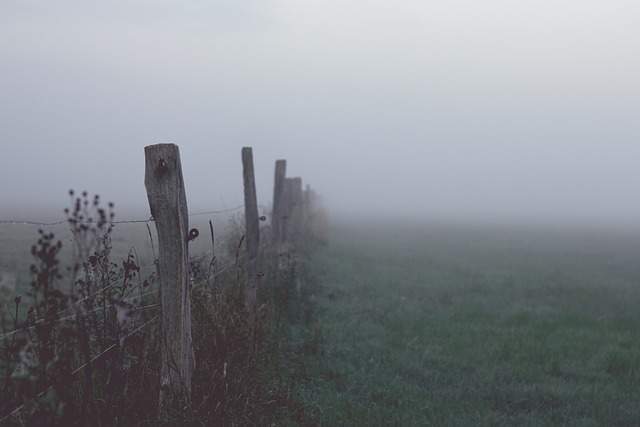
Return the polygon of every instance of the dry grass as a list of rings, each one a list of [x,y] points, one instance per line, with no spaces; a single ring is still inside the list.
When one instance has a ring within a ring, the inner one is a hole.
[[[30,286],[27,294],[5,302],[3,335],[0,339],[0,417],[2,425],[266,425],[294,418],[299,404],[290,396],[295,379],[282,364],[283,347],[290,336],[290,325],[296,322],[304,305],[297,289],[304,278],[301,271],[302,260],[293,260],[285,271],[269,266],[277,264],[265,246],[262,253],[264,268],[258,307],[251,313],[244,309],[242,289],[244,274],[242,236],[238,220],[232,221],[228,234],[215,253],[193,258],[191,265],[193,333],[197,369],[195,373],[190,402],[158,409],[159,385],[160,335],[158,291],[153,264],[140,263],[136,250],[129,250],[122,259],[113,255],[112,206],[103,210],[98,197],[91,199],[85,194],[72,198],[72,207],[67,211],[72,239],[57,239],[55,233],[40,231],[38,241],[31,249]],[[71,260],[67,266],[60,260]]]

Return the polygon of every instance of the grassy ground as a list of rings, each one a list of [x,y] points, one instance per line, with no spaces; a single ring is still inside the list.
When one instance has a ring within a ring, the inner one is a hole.
[[[589,232],[583,230],[405,224],[392,226],[381,222],[366,224],[344,224],[334,227],[328,245],[313,256],[324,288],[318,299],[318,328],[322,329],[322,346],[306,360],[306,373],[296,392],[305,405],[305,422],[326,425],[412,425],[627,426],[640,424],[640,234]]]
[[[248,418],[281,425],[415,425],[458,426],[507,425],[640,426],[640,233],[563,229],[404,223],[379,223],[335,223],[327,246],[312,251],[312,258],[299,263],[300,274],[280,278],[268,298],[273,298],[272,333],[260,378],[259,399],[249,408],[265,412]],[[8,243],[2,253],[2,268],[20,272],[31,262],[30,247],[35,241],[22,225],[2,227],[1,238]],[[144,224],[119,224],[114,235],[114,252],[125,254],[135,246],[140,260],[152,259],[153,250]],[[193,252],[202,252],[211,245],[206,221],[198,226],[202,235]],[[245,414],[248,400],[238,400],[238,413]],[[18,285],[24,289],[30,279],[18,275]],[[232,244],[219,237],[215,246]],[[68,242],[61,229],[55,236]],[[204,422],[199,412],[193,421]],[[256,386],[252,377],[246,384]]]

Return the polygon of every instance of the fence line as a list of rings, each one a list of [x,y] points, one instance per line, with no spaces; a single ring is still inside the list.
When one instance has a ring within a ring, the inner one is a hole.
[[[159,144],[145,147],[145,185],[152,215],[149,219],[112,221],[70,218],[54,222],[0,220],[0,224],[52,226],[68,223],[133,224],[146,223],[154,253],[154,261],[138,270],[138,282],[142,280],[140,274],[153,266],[157,268],[157,289],[128,298],[122,297],[127,313],[159,308],[161,312],[74,370],[75,374],[157,319],[161,319],[160,407],[177,400],[189,399],[192,378],[195,371],[195,358],[191,334],[190,291],[206,283],[234,267],[244,268],[243,284],[245,293],[245,308],[248,313],[255,313],[256,281],[258,276],[259,221],[267,218],[258,216],[253,169],[253,155],[251,147],[244,147],[242,152],[245,200],[243,205],[228,209],[207,211],[188,214],[178,146],[171,144]],[[272,243],[267,245],[278,257],[277,266],[282,269],[284,260],[288,260],[295,243],[317,205],[315,192],[302,190],[302,179],[286,177],[286,160],[277,160],[273,212],[271,216]],[[245,208],[244,234],[237,247],[244,243],[245,250],[224,262],[221,268],[216,268],[212,257],[207,278],[196,283],[191,276],[191,262],[205,259],[219,247],[238,236],[232,233],[220,241],[216,241],[212,232],[212,247],[197,256],[189,257],[189,244],[199,233],[194,229],[188,230],[188,218],[203,215],[214,215],[232,212]],[[125,276],[78,300],[57,315],[63,314],[87,300],[125,281]],[[86,311],[78,310],[70,316],[59,317],[53,322],[66,321],[119,305],[120,300]],[[21,331],[27,331],[51,319],[39,319],[31,325],[0,335],[1,341]],[[143,305],[143,297],[160,292],[160,303]],[[155,222],[158,249],[157,253],[149,222]],[[125,304],[136,298],[140,298],[139,306]],[[21,405],[9,415],[15,414],[25,405]]]
[[[145,220],[128,220],[108,221],[104,221],[91,219],[85,220],[67,219],[54,222],[42,222],[26,220],[0,220],[0,224],[25,225],[52,226],[60,225],[66,223],[100,223],[112,225],[121,224],[146,223],[155,222],[153,216]],[[187,215],[190,217],[212,214],[219,214],[232,212],[244,208],[244,204],[236,207],[222,210],[214,210],[195,213]]]
[[[236,207],[223,210],[215,211],[209,211],[190,214],[189,213],[189,217],[210,214],[217,214],[226,213],[238,210],[244,208],[244,204]]]
[[[54,323],[73,319],[79,316],[85,316],[91,313],[112,307],[118,303],[110,303],[110,304],[87,311],[55,319]],[[33,329],[38,325],[44,323],[46,319],[40,319],[30,326],[16,329],[2,334],[0,334],[0,341],[10,337],[17,333]],[[89,299],[105,291],[119,283],[124,281],[123,277],[73,303],[76,306]],[[247,254],[242,254],[230,261],[222,267],[216,270],[213,275],[219,276],[245,258]],[[132,299],[143,298],[150,295],[159,293],[160,288],[139,295],[121,300],[126,302]],[[129,311],[137,311],[148,308],[158,307],[159,304],[149,305],[151,306],[129,308]],[[197,288],[203,284],[208,282],[211,278],[208,278],[192,285],[192,289]],[[211,250],[209,250],[198,256],[191,258],[191,260],[203,259]],[[157,264],[154,262],[140,269],[140,271],[143,271]],[[68,311],[73,310],[73,306],[63,309],[59,314],[63,314]]]
[[[126,277],[122,277],[95,291],[90,294],[83,297],[77,301],[73,301],[73,305],[57,313],[60,315],[72,310],[83,302],[101,293],[106,291],[124,281]],[[0,341],[10,337],[16,333],[33,329],[38,325],[44,322],[46,319],[39,319],[31,326],[16,329],[2,334],[0,334]],[[62,321],[74,319],[80,315],[84,316],[96,311],[112,307],[116,303],[114,303],[88,311],[55,319],[55,323]],[[214,276],[219,276],[230,268],[237,264],[240,260],[244,259],[245,254],[241,254],[236,261],[235,258],[214,272]],[[132,297],[124,299],[125,302],[137,298],[143,298],[146,296],[159,293],[159,288],[152,291]],[[190,258],[191,261],[203,259],[214,250],[209,249],[199,255]],[[147,270],[152,267],[158,265],[155,259],[152,263],[140,268],[138,274]],[[217,244],[222,245],[237,236],[231,235]],[[209,278],[191,286],[195,288],[210,280]],[[129,311],[135,311],[140,310],[140,308],[136,308]],[[155,304],[153,307],[159,306]]]
[[[97,220],[83,220],[67,219],[55,222],[41,222],[25,220],[0,220],[0,224],[25,225],[52,226],[75,222],[76,223],[97,223],[101,221]],[[245,205],[236,206],[236,207],[220,210],[211,210],[190,214],[187,216],[192,217],[206,215],[228,213],[242,209]],[[146,223],[155,222],[154,217],[144,220],[133,220],[107,221],[103,223],[112,225],[121,224]],[[76,302],[79,303],[93,296],[110,288],[123,281],[124,277],[117,280],[87,296]],[[210,248],[199,254],[190,257],[190,260],[199,260],[214,252],[215,248]],[[215,247],[221,247],[236,236],[231,234],[220,241],[215,241]],[[157,259],[145,267],[141,267],[139,273],[140,273],[157,264]],[[153,243],[153,239],[150,241]]]
[[[0,220],[0,224],[28,225],[49,226],[53,226],[60,225],[66,223],[98,223],[114,225],[119,224],[144,223],[153,222],[153,218],[150,218],[146,220],[132,220],[110,221],[92,220],[94,219],[86,220],[67,219],[54,222],[42,222],[22,220]]]

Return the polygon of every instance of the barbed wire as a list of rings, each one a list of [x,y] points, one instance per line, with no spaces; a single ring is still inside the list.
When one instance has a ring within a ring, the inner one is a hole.
[[[133,335],[141,330],[146,326],[152,322],[159,318],[160,315],[156,315],[151,319],[143,324],[127,335],[117,341],[109,347],[99,354],[95,356],[89,361],[82,365],[72,372],[72,375],[74,375],[93,362],[108,352],[117,345],[120,344]]]
[[[124,337],[120,339],[103,351],[84,364],[77,368],[72,372],[72,376],[76,374],[102,356],[111,350],[117,345],[120,344],[133,335],[137,333],[149,324],[159,318],[159,314],[154,317],[146,322]],[[4,417],[0,421],[2,423],[12,416],[16,414],[26,406],[26,403],[24,403],[17,407]],[[35,397],[36,399],[41,397],[49,390],[53,388],[53,385],[51,385],[41,392]]]
[[[244,208],[244,204],[236,207],[222,210],[212,211],[199,212],[197,213],[189,214],[189,217],[210,214],[218,214],[231,212],[239,209]]]
[[[69,316],[59,317],[56,319],[40,319],[28,326],[16,329],[12,331],[0,334],[0,342],[20,332],[28,331],[36,328],[38,325],[46,323],[48,321],[54,324],[65,321],[71,320],[80,317],[84,317],[92,313],[116,306],[121,301],[117,301],[106,305],[97,307],[87,311],[77,312]],[[147,306],[127,308],[129,309],[126,311],[133,312],[157,307],[161,304],[152,304]],[[127,302],[132,299],[141,298],[155,293],[159,293],[159,289],[131,298],[123,299],[122,302]],[[60,315],[74,308],[70,307],[58,313]]]
[[[112,225],[121,224],[148,223],[153,222],[155,218],[151,217],[148,219],[124,220],[114,221],[108,221],[92,219],[80,220],[71,218],[53,222],[46,222],[26,220],[0,220],[0,224],[26,225],[49,226],[54,226],[66,223],[100,223]],[[189,217],[205,215],[212,215],[232,212],[244,208],[244,204],[236,207],[222,210],[213,210],[188,214]]]
[[[87,311],[77,312],[68,316],[59,317],[52,323],[57,323],[74,319],[78,317],[84,317],[94,312],[115,306],[120,302],[118,301],[103,306],[97,307]],[[28,326],[15,329],[15,330],[0,334],[0,342],[18,333],[34,329],[39,325],[52,320],[50,319],[40,319]],[[73,306],[67,308],[57,313],[61,315],[71,310],[76,306],[90,298],[102,292],[107,290],[122,280],[122,278],[96,291],[90,295],[86,296],[79,300],[74,302]],[[238,258],[230,261],[222,267],[213,272],[213,276],[219,276],[245,258],[245,254],[241,254]],[[131,300],[140,299],[153,294],[160,293],[160,288],[142,294],[133,296],[122,300],[124,302]],[[137,307],[134,306],[127,310],[132,312],[157,307],[161,304],[152,304],[147,306]],[[192,285],[193,289],[197,288],[210,280],[210,277]],[[148,266],[156,265],[154,262]]]
[[[21,220],[0,220],[0,224],[28,225],[49,226],[53,226],[60,225],[66,223],[99,223],[113,225],[120,224],[143,223],[153,222],[154,220],[152,217],[146,220],[128,220],[116,221],[92,220],[87,220],[67,219],[54,222],[44,222]]]
[[[56,324],[78,318],[83,318],[95,312],[118,305],[121,301],[113,302],[107,305],[86,310],[80,308],[83,302],[123,282],[126,277],[122,277],[77,300],[69,307],[59,312],[57,319],[39,319],[28,325],[0,335],[0,341],[4,341],[18,333],[30,331],[43,323],[52,321]],[[0,219],[0,224],[23,225],[50,227],[66,224],[79,224],[96,223],[108,225],[125,224],[147,224],[154,221],[154,217],[146,219],[139,219],[112,221],[106,221],[102,219],[81,219],[68,218],[63,220],[50,222],[15,219]],[[159,318],[159,313],[136,328],[125,336],[117,340],[104,350],[72,371],[72,375],[77,374],[129,338]],[[142,305],[143,297],[160,292],[159,288],[132,297],[123,299],[123,303],[139,297],[141,305],[126,307],[127,311],[131,313],[161,307],[158,303]],[[190,214],[189,217],[224,214],[242,209],[244,204],[230,209],[204,211]],[[240,259],[244,258],[244,253],[234,260],[227,263],[221,268],[214,271],[213,278],[220,275],[237,264]],[[26,407],[26,402],[14,409],[0,420],[0,424]],[[236,236],[232,234],[219,241],[215,242],[215,247],[220,247]],[[214,247],[194,257],[195,260],[203,259],[214,252]],[[139,269],[139,273],[158,265],[156,259],[153,262]],[[50,386],[35,397],[37,399],[44,395],[52,386]],[[208,278],[193,286],[197,287],[211,280]],[[76,312],[69,313],[72,309]]]
[[[89,294],[83,296],[68,307],[62,310],[58,313],[59,317],[53,323],[70,320],[80,316],[83,317],[97,310],[95,309],[81,312],[77,311],[73,314],[65,315],[73,310],[77,310],[80,305],[91,298],[112,288],[125,280],[125,277],[121,277],[113,281],[98,289],[93,291]],[[74,222],[99,222],[96,220],[80,220],[69,219],[55,222],[22,221],[14,220],[0,220],[0,224],[8,224],[6,223],[51,226]],[[43,322],[52,320],[39,319],[29,326],[24,326],[11,331],[0,334],[0,341],[3,341],[17,333],[33,329]],[[220,268],[214,268],[213,277],[219,276],[232,267],[237,264],[239,260],[243,259],[245,254],[241,254],[239,257],[226,263]],[[202,212],[192,214],[188,216],[225,213],[244,208],[244,204],[233,208],[222,210]],[[214,252],[214,248],[211,248],[198,255],[191,257],[192,262],[204,259]],[[110,224],[135,223],[147,223],[155,220],[151,218],[147,220],[132,220],[104,222]],[[215,247],[221,247],[231,240],[238,237],[232,233],[221,240],[215,242]],[[136,295],[130,298],[126,298],[127,301],[133,298],[143,298],[148,295],[160,292],[159,288],[140,295]],[[139,274],[157,265],[157,259],[148,264],[138,270]],[[209,281],[209,277],[193,286],[197,287]],[[114,306],[116,304],[109,304],[101,309]],[[151,308],[152,306],[137,309]]]
[[[122,277],[95,291],[89,295],[87,295],[74,302],[71,306],[59,312],[58,315],[62,315],[69,311],[73,310],[83,302],[111,288],[119,283],[124,281],[126,277]],[[30,326],[16,329],[12,331],[0,334],[0,341],[1,341],[19,332],[29,330],[35,328],[38,324],[43,323],[46,319],[40,319]],[[62,317],[55,320],[55,323],[66,320],[69,320],[75,318],[80,314],[84,316],[98,310],[111,307],[115,305],[115,302],[106,306],[81,313],[77,313],[70,316]],[[159,288],[154,290],[131,298],[123,299],[127,301],[131,299],[141,298],[159,292]],[[140,272],[144,271],[157,264],[155,261],[142,268],[141,267]]]
[[[148,325],[157,320],[161,316],[158,314],[139,326],[124,337],[120,338],[106,349],[72,371],[72,375],[77,374],[94,362],[135,334],[139,332]],[[97,220],[79,220],[67,219],[62,221],[52,222],[24,221],[16,220],[0,220],[0,224],[7,224],[52,226],[75,222],[80,223],[97,223]],[[119,301],[101,307],[97,307],[91,310],[79,310],[69,316],[59,317],[53,321],[57,323],[87,316],[94,312],[117,305]],[[124,276],[112,282],[100,289],[74,302],[73,306],[61,311],[59,315],[73,309],[86,300],[124,281]],[[0,335],[0,342],[18,333],[33,329],[47,320],[40,319],[32,324]],[[214,270],[213,277],[219,276],[232,267],[237,266],[239,261],[245,258],[244,253],[225,263],[221,268]],[[128,312],[136,312],[160,307],[159,302],[142,306],[126,308]],[[131,220],[102,222],[109,224],[149,223],[154,221],[153,217],[146,220]],[[195,213],[188,216],[226,213],[241,209],[244,205],[220,211],[211,211]],[[26,402],[14,409],[1,419],[0,424],[15,415],[25,407]],[[123,299],[123,301],[140,298],[141,302],[145,296],[161,292],[159,288],[130,298]],[[232,233],[220,241],[215,242],[216,247],[222,246],[232,239],[238,237]],[[203,259],[215,251],[211,248],[191,259]],[[154,261],[143,267],[138,272],[142,272],[157,265],[157,260]],[[194,289],[210,281],[211,277],[193,285]],[[38,394],[35,399],[41,397],[54,386],[50,386]]]
[[[124,281],[124,278],[120,278],[74,302],[73,305],[59,312],[58,315],[63,315],[68,312],[75,309],[83,302],[99,294],[108,290],[119,283]],[[112,307],[118,304],[118,301],[107,305],[98,307],[88,311],[77,312],[71,315],[59,317],[53,321],[55,323],[74,319],[80,316],[83,317],[97,311]],[[0,341],[3,341],[17,333],[34,329],[39,325],[47,321],[51,321],[51,319],[39,319],[31,325],[0,334]],[[245,258],[246,254],[242,253],[238,257],[231,260],[221,267],[214,271],[213,276],[219,276]],[[149,295],[160,293],[160,288],[121,300],[125,302],[134,299],[142,299]],[[157,304],[141,307],[133,307],[128,311],[136,311],[160,306]],[[192,288],[196,288],[209,281],[210,277],[192,285]],[[209,250],[203,254],[191,259],[202,259],[211,251]],[[143,271],[155,265],[155,261],[140,269]]]

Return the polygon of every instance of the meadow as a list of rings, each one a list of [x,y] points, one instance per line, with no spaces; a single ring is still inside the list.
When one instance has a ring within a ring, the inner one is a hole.
[[[640,425],[640,233],[636,230],[593,230],[577,227],[510,226],[380,221],[335,222],[327,246],[314,252],[313,260],[319,275],[321,292],[314,299],[317,309],[316,330],[321,331],[320,346],[305,360],[304,380],[296,391],[304,403],[306,423],[322,425],[548,426],[633,426]]]
[[[286,271],[267,271],[261,299],[266,311],[258,350],[244,339],[257,331],[236,311],[235,294],[226,294],[241,272],[234,267],[217,281],[205,274],[204,285],[192,294],[199,365],[193,405],[166,415],[165,424],[369,426],[373,425],[496,426],[637,426],[640,415],[640,231],[569,226],[495,225],[416,221],[350,221],[333,218],[325,245],[303,245],[295,263]],[[64,423],[70,420],[50,409],[52,402],[67,402],[63,413],[78,414],[77,425],[118,423],[122,425],[157,425],[157,327],[149,326],[124,340],[118,353],[102,353],[123,334],[114,314],[103,314],[113,331],[95,347],[54,362],[60,377],[60,397],[33,398],[42,388],[38,368],[23,379],[10,372],[22,346],[10,339],[3,340],[3,414],[25,401],[28,418],[13,417],[11,425]],[[20,310],[28,307],[30,251],[38,226],[3,225],[2,266],[18,275],[18,291],[25,297]],[[118,267],[134,247],[139,267],[152,263],[154,249],[145,224],[121,224],[113,228],[110,255]],[[221,260],[238,255],[238,219],[217,218],[215,253]],[[63,348],[76,349],[83,341],[79,331],[99,338],[105,331],[83,323],[75,326]],[[62,240],[62,265],[72,257],[68,224],[46,229]],[[93,374],[65,372],[95,354],[107,354],[109,361],[94,366]],[[193,218],[202,235],[192,255],[211,249],[207,218]],[[13,293],[4,295],[3,332],[13,329]],[[112,381],[114,371],[123,375],[117,384]],[[77,379],[93,386],[91,393]],[[23,384],[31,377],[32,389]]]

